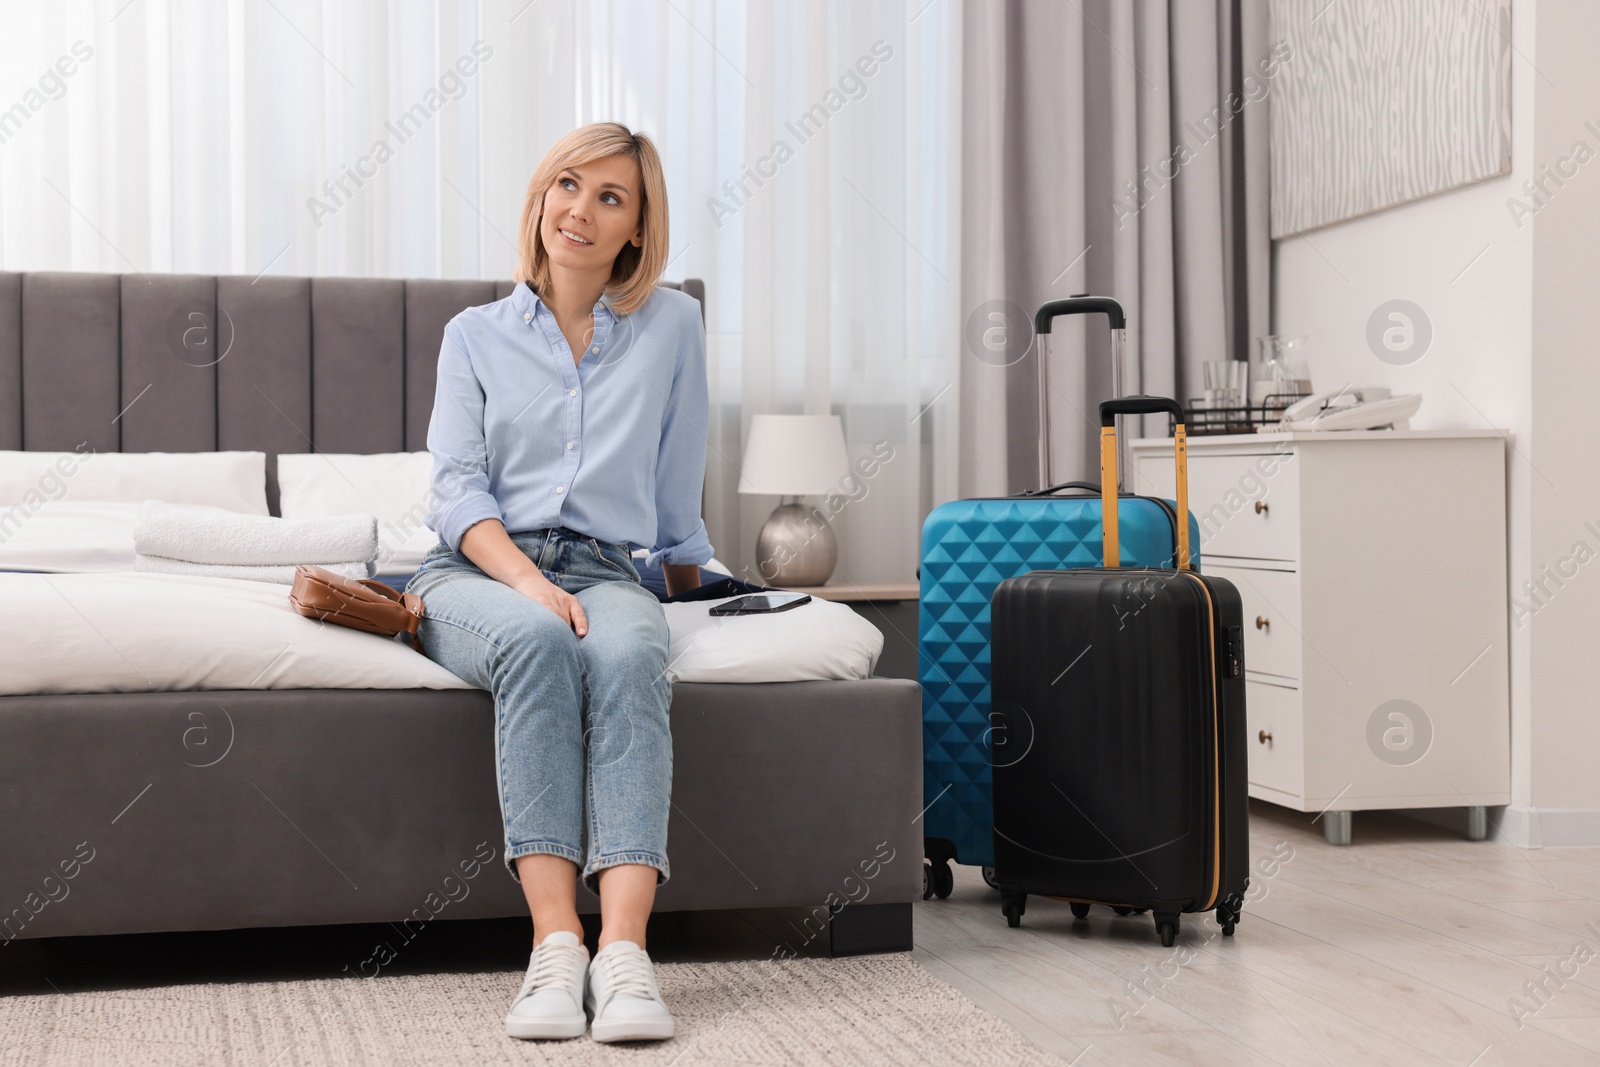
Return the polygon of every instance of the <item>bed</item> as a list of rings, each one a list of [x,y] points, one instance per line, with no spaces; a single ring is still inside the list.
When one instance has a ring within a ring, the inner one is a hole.
[[[276,685],[272,649],[262,649],[260,673],[209,669],[139,680],[141,656],[121,656],[113,628],[94,629],[101,596],[137,603],[142,590],[88,574],[58,575],[46,595],[37,575],[0,574],[0,603],[14,656],[0,698],[0,941],[55,936],[513,916],[526,914],[519,887],[501,870],[502,833],[493,774],[492,699],[395,643],[396,660],[310,686]],[[442,328],[458,310],[506,296],[510,282],[0,272],[0,450],[266,453],[266,507],[278,514],[278,453],[382,454],[424,449]],[[806,935],[828,936],[835,954],[910,949],[910,902],[922,893],[920,692],[913,681],[870,677],[845,680],[675,683],[672,709],[675,773],[669,845],[673,876],[659,895],[658,911],[807,908]],[[42,614],[75,612],[80,657],[124,658],[126,686],[39,638]],[[697,281],[680,287],[705,300]],[[62,596],[54,610],[40,596]]]

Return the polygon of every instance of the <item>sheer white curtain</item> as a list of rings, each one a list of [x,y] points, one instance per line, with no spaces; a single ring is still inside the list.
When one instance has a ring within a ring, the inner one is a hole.
[[[577,124],[614,119],[655,137],[667,168],[673,245],[667,277],[706,279],[714,413],[705,514],[720,558],[753,569],[755,532],[777,500],[736,494],[742,438],[756,412],[841,414],[851,459],[894,451],[871,478],[845,482],[831,503],[841,548],[837,581],[911,580],[921,519],[930,506],[955,495],[959,271],[960,11],[954,0],[531,0],[392,0],[387,4],[298,0],[100,0],[93,4],[8,6],[1,18],[0,118],[0,269],[506,278],[527,179],[547,146]]]

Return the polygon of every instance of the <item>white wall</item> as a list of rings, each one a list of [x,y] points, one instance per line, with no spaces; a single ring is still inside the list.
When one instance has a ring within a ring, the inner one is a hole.
[[[1532,449],[1530,566],[1539,580],[1546,565],[1556,572],[1538,609],[1522,630],[1531,636],[1531,733],[1529,752],[1533,807],[1544,844],[1600,843],[1600,778],[1592,763],[1600,750],[1596,642],[1600,635],[1600,561],[1581,563],[1580,540],[1588,552],[1600,552],[1600,470],[1595,461],[1596,385],[1595,300],[1600,291],[1600,158],[1599,154],[1553,192],[1532,223]],[[1600,5],[1590,0],[1539,0],[1536,62],[1543,76],[1535,88],[1535,161],[1553,166],[1581,140],[1593,154],[1600,151],[1600,68],[1592,54],[1600,35]]]
[[[1542,52],[1552,28],[1535,25],[1536,11],[1560,8],[1558,22],[1573,20],[1588,0],[1515,0],[1512,37],[1513,169],[1511,174],[1274,243],[1274,332],[1310,336],[1313,383],[1318,390],[1349,384],[1377,384],[1425,396],[1414,428],[1494,427],[1508,431],[1509,567],[1513,589],[1530,578],[1530,561],[1557,558],[1531,518],[1542,479],[1534,464],[1560,484],[1536,450],[1535,415],[1546,410],[1535,403],[1535,236],[1565,203],[1556,202],[1519,228],[1506,204],[1546,160],[1543,139],[1536,144],[1536,103],[1550,94]],[[1510,647],[1490,652],[1509,658],[1512,693],[1513,806],[1500,822],[1508,837],[1523,844],[1538,844],[1537,808],[1553,806],[1593,809],[1594,843],[1600,843],[1600,775],[1583,772],[1551,754],[1548,745],[1585,759],[1600,746],[1600,717],[1561,712],[1552,704],[1568,701],[1565,680],[1535,687],[1534,667],[1550,657],[1536,654],[1532,635],[1561,627],[1552,609],[1550,626],[1509,627]],[[1379,305],[1395,298],[1420,305],[1434,327],[1431,347],[1417,363],[1400,368],[1378,360],[1366,342],[1368,319]],[[1582,81],[1595,85],[1596,70],[1573,67],[1574,82],[1561,82],[1575,108],[1597,100],[1595,92],[1573,92]],[[1579,611],[1579,591],[1569,585],[1561,607]],[[1600,188],[1599,160],[1582,177]],[[1600,596],[1600,567],[1596,564],[1590,595]],[[1563,521],[1569,542],[1582,524]],[[1600,229],[1584,230],[1592,251]],[[1573,49],[1595,37],[1569,39]],[[1571,346],[1572,359],[1587,350]],[[1549,298],[1536,304],[1543,315]]]

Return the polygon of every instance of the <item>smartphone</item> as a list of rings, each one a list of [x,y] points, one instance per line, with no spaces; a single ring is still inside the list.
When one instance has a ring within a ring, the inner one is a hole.
[[[713,607],[708,611],[712,616],[772,613],[791,609],[812,600],[809,594],[788,593],[790,594],[762,594],[746,595]]]

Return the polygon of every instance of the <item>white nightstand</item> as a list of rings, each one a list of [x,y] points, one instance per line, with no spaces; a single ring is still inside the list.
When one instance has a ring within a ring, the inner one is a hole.
[[[1365,809],[1467,807],[1469,837],[1486,836],[1485,807],[1510,800],[1505,437],[1487,431],[1373,431],[1189,438],[1190,509],[1201,525],[1202,570],[1234,582],[1244,601],[1250,796],[1299,810],[1322,813],[1328,842],[1349,844],[1352,812]],[[1130,441],[1131,492],[1171,498],[1175,490],[1171,439]]]

